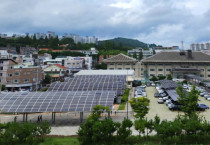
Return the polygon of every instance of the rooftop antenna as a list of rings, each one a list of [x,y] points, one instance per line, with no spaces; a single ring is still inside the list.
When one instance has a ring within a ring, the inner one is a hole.
[[[184,41],[182,39],[181,44],[181,49],[184,50]]]

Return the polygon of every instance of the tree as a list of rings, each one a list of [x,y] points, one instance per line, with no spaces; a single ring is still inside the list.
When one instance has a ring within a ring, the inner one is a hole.
[[[141,50],[139,53],[139,58],[138,59],[139,61],[142,60],[143,56],[143,52]]]
[[[44,81],[43,79],[43,84],[50,84],[52,79],[50,75],[48,73],[45,77]]]
[[[139,138],[141,135],[141,133],[145,134],[146,122],[146,120],[142,118],[135,120],[134,125],[135,129],[139,132]]]
[[[133,57],[133,58],[137,59],[137,55],[136,52],[134,52]]]
[[[166,77],[167,76],[158,76],[158,80],[164,80]]]
[[[180,97],[179,96],[178,101],[181,105],[181,110],[189,117],[193,114],[195,114],[198,106],[198,101],[199,91],[196,90],[194,85],[191,90],[187,95],[186,93],[181,86],[178,86],[176,92],[177,90],[177,92]]]
[[[0,84],[1,89],[0,87],[1,91],[4,91],[6,88],[6,86],[2,84]]]
[[[97,69],[101,69],[106,70],[107,68],[107,64],[106,64],[103,62],[100,64],[95,65],[96,70]]]
[[[167,76],[167,80],[172,80],[172,76],[170,74]]]
[[[140,119],[144,118],[147,113],[148,113],[149,109],[149,104],[150,100],[147,98],[143,96],[143,97],[136,98],[132,98],[132,99],[128,101],[131,103],[132,108],[133,108],[135,113],[137,114],[133,115],[136,117],[134,118],[140,118]]]
[[[153,77],[149,80],[155,82],[155,81],[159,81],[158,80],[156,76],[151,76]]]
[[[128,137],[132,134],[132,130],[129,128],[131,128],[133,124],[131,120],[124,118],[124,121],[123,119],[122,124],[118,123],[117,127],[118,125],[117,133],[119,140],[122,144],[124,144],[127,137]]]
[[[154,48],[153,51],[153,55],[157,54],[156,53]]]

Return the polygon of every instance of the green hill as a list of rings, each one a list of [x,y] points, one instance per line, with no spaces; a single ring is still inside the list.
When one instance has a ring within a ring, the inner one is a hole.
[[[108,41],[112,43],[113,43],[118,46],[120,45],[124,47],[130,47],[134,48],[139,47],[144,48],[148,48],[147,44],[135,39],[131,39],[119,37],[117,38],[107,40],[99,41],[98,43],[99,45],[103,45]]]

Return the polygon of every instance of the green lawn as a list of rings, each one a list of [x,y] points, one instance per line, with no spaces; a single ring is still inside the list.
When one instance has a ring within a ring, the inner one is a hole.
[[[125,110],[126,102],[122,102],[119,106],[118,110]]]
[[[40,145],[79,145],[79,140],[78,142],[77,138],[71,137],[67,137],[61,138],[57,137],[53,138],[55,137],[48,137],[50,138],[46,138],[44,142],[39,144]]]

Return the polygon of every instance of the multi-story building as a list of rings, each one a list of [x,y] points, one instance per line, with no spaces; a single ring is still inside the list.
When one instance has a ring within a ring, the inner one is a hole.
[[[7,82],[7,78],[6,80],[7,76],[7,72],[8,68],[9,68],[14,65],[18,63],[16,62],[12,59],[5,58],[1,58],[0,61],[0,83],[5,85]]]
[[[194,44],[194,43],[190,45],[190,49],[193,51],[198,51],[205,50],[209,50],[210,48],[210,43],[208,42],[206,43],[200,43]]]
[[[136,76],[141,76],[145,77],[148,75],[149,77],[154,76],[163,76],[172,75],[173,78],[178,79],[183,79],[185,74],[193,74],[197,76],[201,77],[205,79],[210,79],[210,59],[209,55],[206,54],[201,52],[193,52],[190,50],[186,51],[174,52],[167,51],[169,52],[163,52],[155,54],[155,55],[145,59],[141,61],[141,63],[138,68],[138,73],[140,73]]]
[[[44,74],[41,67],[31,66],[32,67],[20,65],[11,65],[7,70],[6,83],[6,87],[9,91],[13,91],[23,89],[34,90],[34,89],[39,87],[39,85],[44,78]]]
[[[80,43],[78,42],[83,43],[91,43],[98,44],[98,38],[94,37],[96,36],[90,37],[88,36],[84,37],[74,34],[67,35],[69,34],[66,33],[61,37],[66,38],[72,38],[74,41],[74,43]]]
[[[110,58],[104,60],[103,62],[107,63],[107,69],[134,69],[136,78],[148,79],[149,78],[153,76],[164,76],[171,75],[175,79],[183,79],[185,75],[190,74],[192,74],[205,79],[210,79],[210,56],[202,52],[193,52],[190,50],[187,51],[163,51],[156,54],[150,57],[144,59],[139,62],[138,62],[134,59],[127,56],[123,54],[119,54]]]
[[[59,64],[52,64],[54,65],[50,65],[45,68],[44,69],[45,74],[49,74],[53,79],[54,80],[59,80],[64,78],[64,76],[68,76],[70,73],[67,69],[67,68]]]
[[[141,48],[136,48],[138,49],[128,50],[128,54],[133,57],[135,53],[138,59],[141,52],[142,52],[143,59],[144,58],[154,55],[153,54],[153,49],[145,50]]]
[[[71,70],[73,72],[77,72],[81,70],[87,69],[86,65],[85,64],[85,60],[84,58],[76,57],[67,57],[67,59],[63,60],[62,65],[66,67],[67,67],[67,69]]]
[[[34,53],[39,52],[33,47],[20,47],[20,55],[24,55],[28,57],[30,57],[30,55],[32,55]]]
[[[128,56],[121,53],[117,55],[103,60],[103,63],[104,61],[107,65],[107,69],[112,70],[135,70],[135,66],[137,62],[137,60],[133,58]]]

